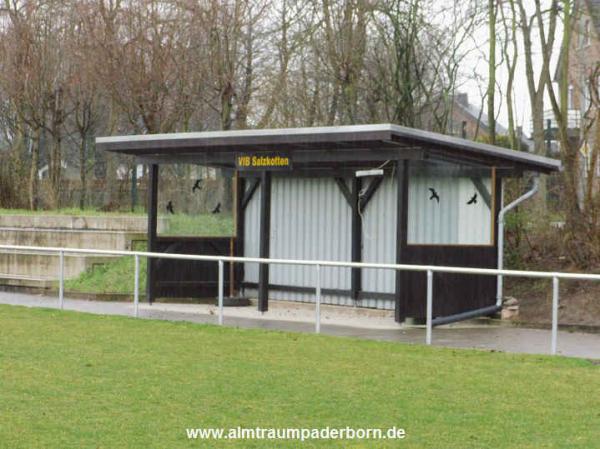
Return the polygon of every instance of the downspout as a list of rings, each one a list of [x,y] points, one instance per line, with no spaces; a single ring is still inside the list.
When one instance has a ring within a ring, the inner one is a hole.
[[[537,193],[539,186],[539,177],[535,175],[532,188],[527,192],[500,210],[498,217],[498,254],[497,269],[503,269],[504,255],[504,220],[505,214],[514,208],[522,202],[528,199]],[[500,307],[502,305],[503,295],[503,275],[497,275],[497,297],[496,306]]]

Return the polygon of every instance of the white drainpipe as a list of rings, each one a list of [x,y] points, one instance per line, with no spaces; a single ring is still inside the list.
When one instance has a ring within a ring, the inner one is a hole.
[[[527,192],[500,210],[498,217],[498,254],[497,269],[503,269],[504,253],[504,220],[505,214],[524,201],[530,198],[538,191],[539,185],[539,179],[536,175],[534,179],[532,188]],[[496,305],[501,307],[503,299],[503,275],[497,275],[497,298]]]

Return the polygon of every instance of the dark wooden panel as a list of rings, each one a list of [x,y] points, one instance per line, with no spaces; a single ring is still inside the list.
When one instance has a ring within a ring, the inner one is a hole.
[[[490,276],[435,273],[433,289],[433,317],[446,316],[495,304],[496,276]],[[422,264],[444,266],[454,266],[492,268],[496,266],[496,249],[492,247],[436,246],[411,246],[403,248],[403,263],[410,264]],[[414,272],[401,272],[401,294],[406,316],[417,318],[425,318],[426,290],[426,274]]]
[[[216,298],[218,291],[218,263],[213,261],[197,261],[166,259],[154,260],[153,267],[154,291],[156,297],[184,298]],[[190,239],[183,239],[162,237],[157,239],[155,243],[157,252],[177,254],[222,255],[229,255],[230,249],[230,237],[217,238],[213,237]],[[228,292],[230,288],[229,281],[229,264],[225,262],[224,271],[224,291]],[[239,280],[241,276],[234,276]],[[237,270],[241,264],[237,264]]]

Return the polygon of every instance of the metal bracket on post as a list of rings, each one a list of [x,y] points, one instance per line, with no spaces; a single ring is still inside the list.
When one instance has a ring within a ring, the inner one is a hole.
[[[136,319],[139,315],[139,274],[140,266],[139,255],[136,254],[134,257],[135,264],[134,281],[134,316]]]
[[[223,326],[223,301],[224,303],[223,294],[223,290],[224,264],[222,260],[219,260],[218,263],[218,317],[218,324]]]
[[[318,263],[316,266],[315,264],[316,276],[316,288],[315,311],[315,331],[317,334],[320,333],[320,316],[321,294],[321,267]]]
[[[553,289],[552,312],[552,324],[551,347],[551,354],[556,356],[557,350],[557,343],[558,321],[559,295],[559,279],[556,275],[553,278]]]
[[[431,346],[432,340],[432,308],[433,278],[433,274],[432,270],[427,270],[427,292],[426,315],[426,344]]]
[[[64,251],[60,250],[62,251],[59,251],[59,308],[62,310],[64,307]]]

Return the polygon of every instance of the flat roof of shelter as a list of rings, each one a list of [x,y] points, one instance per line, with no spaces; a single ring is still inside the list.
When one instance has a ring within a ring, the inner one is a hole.
[[[309,169],[313,166],[343,167],[364,166],[368,162],[397,159],[426,159],[505,168],[509,170],[529,170],[547,173],[561,169],[561,161],[525,152],[512,150],[437,133],[390,124],[365,125],[218,131],[102,137],[96,139],[97,149],[137,156],[145,163],[190,163],[211,165],[229,168],[235,168],[235,156],[243,153],[274,152],[285,152],[290,154],[296,166]]]

